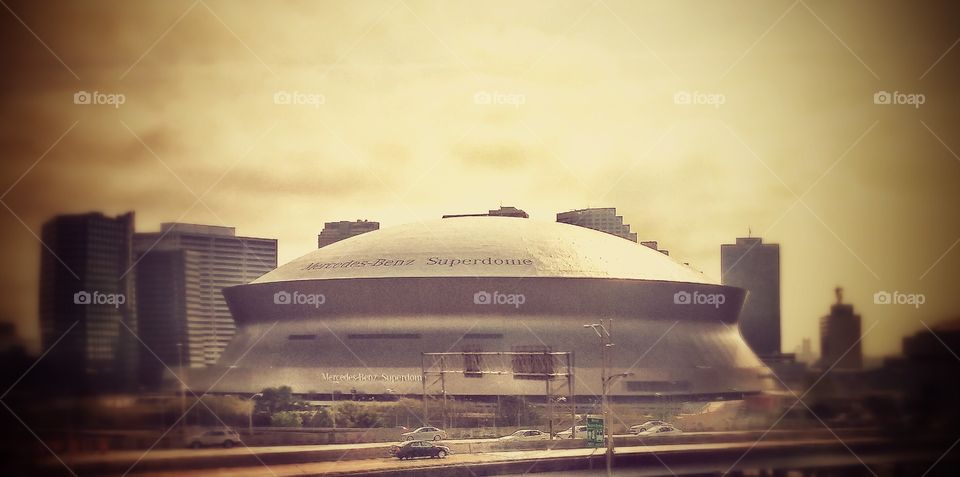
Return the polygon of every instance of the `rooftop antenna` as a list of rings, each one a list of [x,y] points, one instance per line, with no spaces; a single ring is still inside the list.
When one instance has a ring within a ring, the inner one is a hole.
[[[752,238],[752,230],[750,226],[748,226],[748,238]]]
[[[838,285],[835,289],[835,293],[837,298],[837,304],[841,304],[842,302],[843,288],[839,286]]]

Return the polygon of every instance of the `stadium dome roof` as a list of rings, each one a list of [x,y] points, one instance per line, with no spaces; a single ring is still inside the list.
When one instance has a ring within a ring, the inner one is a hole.
[[[613,235],[574,225],[510,217],[457,217],[400,225],[366,233],[326,246],[287,263],[255,280],[254,284],[290,281],[364,278],[435,277],[524,277],[628,279],[713,284],[717,282],[653,249]]]

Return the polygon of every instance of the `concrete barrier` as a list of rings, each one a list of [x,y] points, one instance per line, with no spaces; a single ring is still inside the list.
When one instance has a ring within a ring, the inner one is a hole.
[[[172,455],[168,452],[153,452],[140,459],[138,453],[126,453],[130,458],[106,458],[99,460],[88,457],[74,462],[69,457],[65,460],[79,475],[100,474],[122,474],[136,461],[136,471],[160,471],[184,469],[200,469],[309,463],[319,462],[370,459],[386,457],[394,443],[359,444],[354,448],[344,445],[285,449],[281,447],[198,451],[185,450]],[[833,437],[825,431],[776,431],[770,432],[752,431],[731,433],[694,433],[645,439],[633,436],[616,437],[614,442],[618,448],[635,446],[719,443],[735,441],[754,441],[763,436],[765,441]],[[588,448],[586,439],[556,439],[554,440],[515,442],[492,440],[460,441],[439,441],[444,445],[449,446],[453,454],[470,454],[496,452]],[[867,435],[865,431],[837,431],[843,439]]]

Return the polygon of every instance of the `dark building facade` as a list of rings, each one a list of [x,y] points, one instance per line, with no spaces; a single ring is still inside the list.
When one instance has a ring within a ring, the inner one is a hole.
[[[502,206],[498,209],[494,209],[490,210],[486,213],[474,214],[453,214],[443,215],[442,218],[474,217],[489,216],[506,217],[529,218],[529,214],[523,210],[512,206]]]
[[[222,293],[223,288],[245,284],[276,268],[277,262],[277,239],[236,236],[234,227],[171,223],[164,223],[160,232],[135,234],[135,248],[138,258],[138,291],[142,299],[138,301],[142,330],[141,337],[154,353],[170,368],[177,366],[201,367],[214,364],[235,333],[236,327]],[[163,367],[150,352],[144,350],[142,370],[148,383],[154,383]]]
[[[652,249],[669,256],[669,250],[660,249],[657,241],[640,241],[639,244]]]
[[[358,235],[379,229],[379,222],[363,220],[357,220],[355,221],[349,221],[327,222],[324,224],[324,228],[318,236],[318,249],[336,242]]]
[[[749,292],[740,319],[740,327],[741,333],[748,344],[760,358],[775,357],[781,353],[781,323],[780,250],[778,244],[764,244],[759,237],[736,238],[736,244],[721,244],[721,284],[743,288]]]
[[[623,223],[623,217],[616,214],[616,208],[588,208],[558,213],[556,219],[557,222],[575,225],[596,230],[621,237],[634,242],[638,241],[637,234],[630,231],[630,226]]]
[[[839,286],[836,290],[837,302],[831,306],[831,313],[821,318],[820,326],[821,344],[821,354],[820,367],[824,369],[851,370],[861,369],[863,362],[861,344],[861,316],[854,313],[853,305],[842,303],[842,290]]]
[[[100,213],[57,216],[43,225],[41,235],[44,246],[41,253],[39,299],[39,311],[42,345],[57,370],[57,379],[49,384],[80,393],[125,390],[135,385],[137,368],[138,346],[135,335],[138,328],[135,301],[132,244],[134,229],[134,214],[130,212],[116,217],[108,217]]]
[[[151,390],[160,386],[164,370],[190,364],[190,334],[201,331],[200,327],[188,327],[191,315],[196,313],[202,300],[200,284],[200,274],[196,252],[181,249],[152,251],[143,255],[138,261],[136,286],[138,301],[138,314],[142,339],[152,352],[145,352],[141,358],[139,375],[140,383]],[[195,347],[202,349],[203,339],[197,336]],[[195,353],[198,362],[200,353]]]

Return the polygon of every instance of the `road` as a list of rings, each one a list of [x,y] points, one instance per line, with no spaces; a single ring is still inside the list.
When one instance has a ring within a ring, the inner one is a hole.
[[[71,467],[93,464],[131,464],[135,462],[190,459],[213,457],[247,457],[254,454],[264,459],[266,455],[278,456],[311,452],[322,452],[339,451],[344,453],[355,450],[388,448],[393,443],[388,442],[309,445],[247,447],[239,446],[229,449],[214,447],[198,449],[167,449],[112,451],[104,453],[78,454],[63,456]],[[726,431],[722,432],[685,432],[683,436],[694,438],[722,437],[729,440],[741,440],[757,433],[757,431]],[[445,445],[478,444],[498,442],[497,437],[487,439],[455,439],[442,441]],[[799,431],[785,431],[775,430],[768,432],[767,438],[772,440],[785,436],[795,436]],[[629,434],[614,435],[620,439],[637,437]],[[843,428],[836,432],[845,432]],[[346,460],[342,458],[333,460]]]
[[[133,473],[138,477],[219,477],[232,476],[243,477],[264,476],[277,477],[296,476],[300,477],[325,475],[329,476],[345,474],[374,473],[378,471],[419,470],[501,463],[529,463],[530,467],[539,462],[560,459],[585,459],[592,456],[602,456],[603,450],[578,448],[528,451],[494,452],[452,455],[445,459],[421,459],[400,461],[394,458],[385,457],[373,459],[349,460],[308,463],[271,465],[260,464],[251,466],[239,467]],[[617,448],[617,456],[667,455],[684,452],[722,453],[818,447],[833,448],[838,446],[836,439],[809,439],[802,440],[758,442],[750,441],[696,444],[634,446]],[[858,438],[845,443],[850,446],[881,442],[878,438]]]

